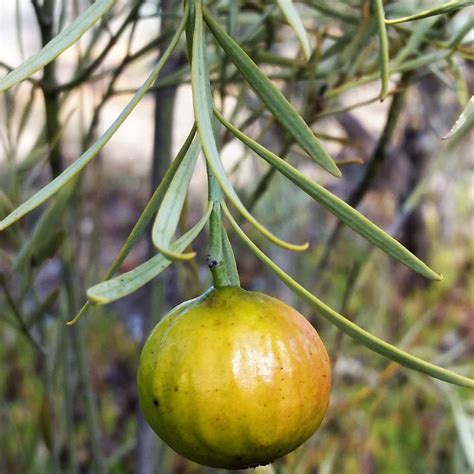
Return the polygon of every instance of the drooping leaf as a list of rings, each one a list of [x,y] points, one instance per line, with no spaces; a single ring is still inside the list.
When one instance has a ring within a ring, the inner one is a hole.
[[[296,35],[301,45],[304,56],[306,61],[310,60],[311,53],[311,49],[307,33],[301,18],[292,0],[277,0],[278,5],[285,17],[289,24],[295,32]]]
[[[196,127],[195,123],[183,145],[175,158],[165,173],[159,185],[153,194],[145,208],[135,224],[125,243],[103,276],[102,281],[109,280],[118,269],[136,243],[146,230],[153,217],[156,213],[165,195],[167,189],[175,173],[187,152],[196,134]],[[69,325],[73,325],[86,313],[90,306],[90,302],[88,300],[71,320],[66,323]]]
[[[268,266],[292,291],[309,302],[318,312],[323,317],[343,331],[343,332],[375,352],[406,367],[450,383],[467,387],[474,388],[474,380],[428,362],[404,351],[369,333],[325,304],[288,275],[258,248],[249,238],[239,226],[223,202],[223,210],[234,230],[244,242],[262,262]]]
[[[148,90],[153,84],[166,63],[177,44],[184,29],[186,18],[186,13],[181,23],[167,48],[147,79],[115,120],[96,142],[71,165],[52,181],[47,185],[18,207],[10,214],[0,222],[0,232],[17,221],[47,200],[78,175],[85,167],[104,147],[135,108]]]
[[[216,109],[215,111],[216,116],[231,133],[271,165],[277,169],[300,188],[364,238],[410,268],[428,278],[436,280],[441,279],[440,275],[436,273],[396,240],[366,218],[359,212],[320,185],[311,180],[287,162],[256,142],[227,121]]]
[[[294,245],[283,241],[272,234],[255,219],[244,206],[234,189],[227,176],[221,162],[215,139],[212,121],[213,113],[208,70],[205,58],[206,53],[204,35],[204,28],[201,3],[197,1],[192,50],[192,80],[194,111],[202,148],[208,163],[222,190],[232,203],[253,226],[274,243],[286,249],[297,251],[305,250],[308,245]]]
[[[155,221],[152,231],[152,241],[157,250],[171,260],[187,260],[195,257],[195,252],[191,252],[182,254],[174,252],[169,249],[169,245],[178,225],[180,217],[185,201],[188,188],[200,150],[199,138],[195,137],[168,187],[155,219]]]
[[[233,38],[205,11],[204,18],[208,26],[217,40],[228,56],[233,62],[239,71],[272,113],[276,119],[310,157],[327,171],[334,175],[339,177],[341,173],[332,159],[316,138],[311,130],[303,119],[278,89],[273,84],[267,76],[261,72],[259,68]]]
[[[87,32],[114,4],[116,0],[97,0],[83,13],[38,52],[29,58],[19,66],[0,80],[0,91],[6,90],[17,84],[51,62],[65,50],[78,41],[86,31]]]
[[[129,295],[143,286],[157,276],[174,262],[168,259],[163,254],[158,254],[134,269],[115,278],[103,282],[90,288],[87,292],[89,300],[94,304],[106,304]],[[170,247],[173,252],[182,253],[192,242],[200,232],[208,220],[212,207],[209,205],[206,212],[194,226],[175,242]]]

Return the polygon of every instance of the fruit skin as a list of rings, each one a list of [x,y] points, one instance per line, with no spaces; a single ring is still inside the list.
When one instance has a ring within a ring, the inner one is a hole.
[[[153,330],[144,346],[140,359],[137,379],[140,405],[147,421],[158,435],[177,452],[198,463],[210,466],[231,469],[241,469],[269,463],[293,450],[309,438],[319,426],[328,407],[331,376],[328,354],[316,331],[302,315],[279,300],[260,293],[246,291],[236,286],[219,289],[212,289],[200,297],[182,304],[172,310]]]

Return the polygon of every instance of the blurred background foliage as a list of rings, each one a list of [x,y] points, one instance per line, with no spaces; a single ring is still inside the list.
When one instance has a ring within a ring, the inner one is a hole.
[[[443,282],[427,282],[369,245],[224,133],[223,162],[244,201],[264,223],[284,239],[311,243],[310,250],[298,255],[272,247],[252,234],[274,260],[313,293],[369,331],[439,365],[465,372],[474,363],[473,182],[473,135],[467,129],[442,142],[468,101],[474,86],[472,71],[474,17],[469,2],[458,2],[443,14],[387,27],[390,67],[388,98],[380,103],[380,61],[377,25],[372,2],[363,0],[326,2],[311,0],[297,2],[314,52],[305,63],[296,36],[273,1],[237,1],[207,1],[207,5],[305,117],[344,172],[340,180],[327,176],[304,158],[209,39],[208,53],[216,101],[245,131],[353,205],[445,276]],[[211,282],[206,264],[207,242],[203,235],[192,245],[198,254],[195,261],[176,264],[149,286],[109,306],[94,309],[75,327],[66,326],[84,301],[86,288],[97,282],[116,255],[193,122],[189,72],[183,43],[150,93],[65,197],[45,205],[0,235],[0,473],[5,474],[83,472],[190,474],[223,472],[193,464],[174,454],[152,434],[138,413],[135,374],[141,344],[150,327],[174,305],[205,290]],[[355,343],[320,318],[285,287],[230,233],[243,287],[271,294],[298,308],[315,324],[329,351],[334,369],[331,405],[322,427],[306,444],[272,466],[280,474],[333,473],[469,473],[474,467],[474,404],[472,393],[399,367]],[[2,217],[77,158],[116,117],[167,43],[182,13],[180,1],[119,1],[83,38],[48,67],[1,97],[0,144],[0,212]],[[17,0],[0,4],[0,65],[4,73],[33,53],[89,5],[89,0]],[[201,215],[207,198],[204,161],[200,162],[193,178],[180,228],[185,229]],[[396,18],[434,7],[433,1],[384,1],[386,18]],[[146,259],[152,250],[148,238],[141,239],[119,270],[128,271]],[[38,225],[48,209],[54,217],[42,227]]]

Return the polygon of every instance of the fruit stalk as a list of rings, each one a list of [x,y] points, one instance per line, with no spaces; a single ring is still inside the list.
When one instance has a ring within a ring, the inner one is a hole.
[[[234,255],[222,222],[221,209],[222,192],[216,179],[210,167],[207,167],[208,183],[208,190],[209,200],[213,206],[210,217],[209,244],[209,250],[207,259],[209,268],[212,274],[214,287],[219,288],[234,286],[240,286],[240,283]]]

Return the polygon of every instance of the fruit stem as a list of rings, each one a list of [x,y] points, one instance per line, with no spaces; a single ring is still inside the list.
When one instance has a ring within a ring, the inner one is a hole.
[[[211,271],[213,279],[214,287],[219,288],[231,286],[240,286],[240,282],[234,255],[225,229],[222,222],[221,209],[222,192],[216,179],[210,167],[207,167],[209,200],[213,206],[210,218],[209,248],[208,257],[208,265]]]

